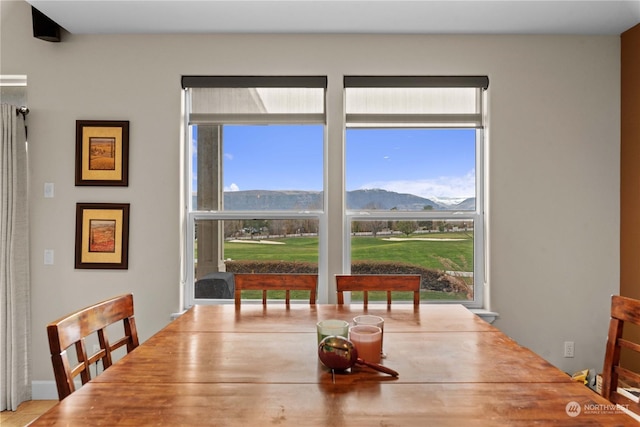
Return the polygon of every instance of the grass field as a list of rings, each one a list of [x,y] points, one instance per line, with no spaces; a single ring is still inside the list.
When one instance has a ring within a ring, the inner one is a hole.
[[[473,271],[473,241],[471,233],[448,233],[431,233],[427,235],[417,235],[390,241],[385,237],[352,237],[352,261],[386,261],[406,263],[431,269],[450,271]],[[261,261],[292,261],[318,263],[318,237],[291,237],[293,238],[269,239],[269,242],[277,242],[282,244],[272,244],[225,242],[224,259]],[[422,300],[437,300],[466,299],[465,295],[425,290],[421,294]],[[396,293],[394,300],[411,300],[411,293]],[[269,293],[269,298],[280,299],[284,298],[284,292],[273,291]],[[292,299],[307,299],[309,294],[293,292]],[[260,292],[243,294],[243,298],[261,298]],[[370,295],[370,300],[381,300],[386,298],[383,292],[378,295]],[[351,298],[355,301],[362,300],[362,294],[354,292]],[[414,240],[417,238],[427,238],[430,240]]]
[[[379,237],[353,237],[351,242],[352,246],[352,261],[364,260],[373,261],[397,261],[440,270],[465,271],[473,271],[473,241],[471,235],[467,233],[433,233],[426,236],[430,239],[449,239],[440,241],[403,239],[390,241]],[[318,237],[295,237],[293,238],[273,239],[269,240],[284,244],[266,244],[225,242],[224,259],[243,260],[268,260],[299,261],[316,263],[318,259]]]

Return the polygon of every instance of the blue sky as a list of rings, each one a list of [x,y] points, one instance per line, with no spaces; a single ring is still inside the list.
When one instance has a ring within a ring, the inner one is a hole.
[[[475,129],[452,129],[348,129],[347,134],[346,163],[347,190],[378,188],[430,198],[465,198],[474,196],[475,150]],[[224,126],[224,181],[225,191],[261,189],[266,190],[313,190],[318,191],[322,189],[322,156],[323,126],[286,126],[271,125],[267,126]]]
[[[347,189],[380,188],[401,193],[407,193],[429,198],[448,197],[475,197],[475,130],[405,129],[349,129],[347,133],[346,153],[347,175]]]

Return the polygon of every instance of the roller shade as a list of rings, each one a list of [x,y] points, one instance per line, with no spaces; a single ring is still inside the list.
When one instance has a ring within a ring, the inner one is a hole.
[[[183,76],[182,85],[188,92],[190,99],[189,124],[234,124],[325,123],[325,94],[327,82],[326,77],[306,76],[245,76]]]
[[[483,124],[483,95],[488,86],[488,78],[484,76],[346,76],[344,80],[345,92],[346,123],[348,127],[460,127],[481,128]]]

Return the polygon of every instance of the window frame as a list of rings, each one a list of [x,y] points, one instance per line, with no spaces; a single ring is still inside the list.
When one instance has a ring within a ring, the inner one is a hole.
[[[183,147],[181,151],[183,158],[181,162],[183,170],[181,174],[183,208],[181,214],[182,229],[181,246],[181,307],[188,308],[195,304],[234,304],[234,299],[221,299],[195,298],[195,242],[196,222],[200,220],[222,221],[229,220],[272,219],[276,220],[299,219],[315,219],[321,231],[326,224],[326,188],[323,189],[323,208],[315,210],[311,209],[302,211],[288,210],[267,210],[244,211],[220,210],[197,210],[193,205],[192,191],[193,155],[192,126],[209,125],[219,126],[232,125],[295,124],[322,124],[324,131],[322,152],[326,153],[327,136],[326,107],[326,77],[320,76],[207,76],[183,76],[182,83]],[[239,115],[234,119],[233,114],[221,115],[191,114],[190,109],[191,101],[189,87],[217,87],[224,88],[261,86],[262,87],[288,88],[307,87],[319,88],[324,83],[323,114],[299,114],[296,120],[287,119],[287,114]],[[323,157],[322,164],[323,175],[322,182],[325,188],[326,162]],[[320,273],[320,247],[318,253],[318,269]],[[219,168],[223,161],[223,156],[218,156]],[[224,190],[221,186],[219,197],[224,197]],[[304,301],[291,300],[292,304],[303,303]],[[319,232],[319,246],[321,232]]]
[[[181,94],[183,122],[181,132],[181,191],[180,228],[181,278],[180,307],[188,308],[195,304],[195,281],[193,263],[195,222],[199,220],[233,220],[253,218],[268,219],[314,219],[318,221],[318,303],[335,303],[335,274],[349,274],[351,262],[350,246],[352,221],[380,218],[389,219],[388,212],[368,212],[348,210],[346,203],[346,135],[347,123],[345,101],[345,83],[348,76],[340,76],[342,83],[332,75],[332,79],[324,76],[328,83],[325,87],[325,109],[323,161],[323,209],[316,211],[253,211],[249,212],[227,211],[192,211],[191,174],[192,147],[188,114],[188,94],[186,88]],[[486,276],[488,229],[486,198],[488,179],[487,157],[488,149],[488,92],[484,86],[480,107],[483,125],[476,129],[476,206],[474,211],[444,212],[456,220],[472,220],[474,224],[474,300],[423,301],[422,303],[458,303],[472,309],[484,309],[487,303]],[[399,220],[418,220],[443,219],[443,211],[398,212],[390,219]],[[233,303],[233,301],[197,299],[197,303]],[[488,78],[481,76],[471,76],[472,81],[488,82]],[[439,81],[455,81],[457,77],[445,77]],[[374,79],[388,79],[388,76],[374,77]],[[439,77],[433,77],[435,83]]]
[[[476,209],[472,211],[392,211],[357,210],[347,209],[345,203],[344,225],[346,237],[343,241],[343,248],[347,273],[350,273],[351,260],[351,226],[352,222],[378,219],[382,221],[401,221],[454,220],[469,220],[474,222],[474,285],[473,300],[459,300],[429,301],[425,303],[451,303],[462,304],[469,308],[484,308],[485,260],[485,220],[482,207],[484,204],[484,188],[476,184]],[[480,132],[476,132],[476,179],[480,176],[484,176],[484,154],[482,150],[483,138]],[[345,302],[350,303],[350,295],[345,292]],[[346,198],[346,189],[344,197]]]
[[[484,76],[344,76],[345,118],[345,135],[343,148],[345,153],[347,145],[346,130],[350,128],[357,129],[369,119],[378,124],[368,128],[393,129],[420,128],[425,129],[462,129],[475,128],[475,209],[471,211],[381,211],[357,209],[349,209],[346,203],[347,192],[346,183],[347,164],[345,158],[343,188],[345,236],[343,240],[343,252],[346,274],[350,273],[351,265],[351,224],[355,221],[362,221],[376,219],[388,221],[396,220],[472,220],[474,225],[474,269],[473,300],[428,301],[425,303],[460,303],[469,308],[481,309],[485,306],[486,229],[485,200],[487,175],[485,169],[487,130],[486,122],[488,78]],[[347,88],[426,88],[436,88],[442,87],[451,88],[465,87],[477,89],[476,114],[386,114],[350,114],[347,110]],[[345,295],[345,302],[350,302],[350,296]],[[419,123],[411,127],[411,123]],[[404,124],[397,125],[398,121]]]

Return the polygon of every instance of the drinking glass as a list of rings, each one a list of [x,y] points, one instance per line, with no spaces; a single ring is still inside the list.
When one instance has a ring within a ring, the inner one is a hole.
[[[382,317],[371,315],[361,315],[357,316],[353,319],[354,325],[371,325],[376,326],[380,328],[382,332],[381,341],[381,357],[383,358],[385,357],[383,345],[384,327],[384,320]]]
[[[358,325],[356,326],[352,326],[349,330],[349,339],[357,349],[358,357],[368,362],[379,363],[381,359],[382,339],[382,332],[379,327],[371,325]]]
[[[317,339],[319,344],[321,340],[328,336],[340,336],[346,338],[348,337],[349,325],[348,321],[333,319],[329,319],[327,320],[323,320],[317,323]]]

